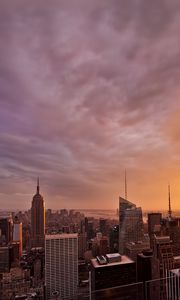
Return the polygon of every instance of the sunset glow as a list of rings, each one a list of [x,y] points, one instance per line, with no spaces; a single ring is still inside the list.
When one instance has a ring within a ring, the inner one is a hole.
[[[64,208],[88,208],[117,209],[119,195],[124,196],[124,171],[127,170],[127,189],[128,199],[144,209],[161,210],[168,210],[168,182],[171,186],[172,210],[180,210],[180,97],[180,2],[176,0],[168,1],[153,0],[149,1],[94,0],[88,1],[81,0],[65,1],[38,1],[4,1],[0,2],[0,43],[1,55],[0,70],[1,90],[0,103],[0,155],[1,159],[0,170],[0,206],[7,208],[27,209],[35,192],[36,178],[40,176],[41,190],[47,208],[57,209]]]

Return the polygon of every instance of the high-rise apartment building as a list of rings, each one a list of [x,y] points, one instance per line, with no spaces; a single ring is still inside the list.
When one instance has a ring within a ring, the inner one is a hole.
[[[31,229],[32,247],[44,247],[45,231],[45,207],[43,198],[39,191],[40,191],[39,183],[39,179],[38,181],[37,184],[37,191],[33,198],[32,202],[31,213]]]
[[[47,300],[51,299],[51,296],[55,293],[59,294],[60,298],[65,300],[76,299],[77,294],[78,278],[78,234],[59,234],[55,235],[46,235],[45,240],[45,274],[46,296]]]
[[[141,241],[143,238],[143,227],[142,210],[140,207],[136,207],[136,205],[123,198],[120,197],[119,200],[119,252],[124,255],[126,243],[130,242],[134,242]]]

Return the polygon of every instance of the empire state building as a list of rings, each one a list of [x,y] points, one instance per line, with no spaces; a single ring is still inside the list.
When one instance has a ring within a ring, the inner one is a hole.
[[[39,191],[40,191],[39,182],[39,178],[37,181],[37,191],[33,198],[32,202],[31,213],[31,234],[32,242],[31,246],[34,247],[44,247],[45,235],[45,207],[43,198]]]

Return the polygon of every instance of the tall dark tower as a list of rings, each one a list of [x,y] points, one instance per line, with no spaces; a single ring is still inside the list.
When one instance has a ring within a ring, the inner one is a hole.
[[[172,215],[171,204],[171,198],[170,189],[170,185],[168,185],[168,202],[169,206],[168,215],[169,219],[172,219]]]
[[[39,183],[39,179],[38,177],[37,184],[37,189],[36,193],[33,198],[32,202],[31,213],[31,227],[32,247],[44,247],[45,235],[45,207],[43,198],[39,192],[40,190]]]

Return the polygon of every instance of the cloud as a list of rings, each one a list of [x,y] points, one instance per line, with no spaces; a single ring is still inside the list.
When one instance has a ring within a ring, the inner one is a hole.
[[[180,6],[178,1],[145,1],[141,0],[125,1],[85,1],[79,0],[70,2],[60,1],[37,1],[32,3],[1,1],[0,18],[1,51],[0,72],[0,100],[1,108],[0,115],[1,137],[0,141],[1,169],[1,202],[6,197],[8,206],[12,204],[12,198],[16,199],[17,205],[30,206],[29,194],[33,193],[37,174],[42,178],[42,190],[45,194],[48,207],[96,207],[99,200],[104,199],[104,207],[112,207],[109,199],[114,199],[113,204],[116,208],[118,192],[122,192],[124,169],[128,169],[132,179],[132,197],[139,199],[141,206],[149,207],[148,200],[154,196],[154,190],[158,195],[161,204],[164,196],[156,185],[164,185],[171,174],[177,182],[177,171],[174,158],[179,159],[178,136],[178,100],[180,75],[179,44],[180,40],[179,29]],[[26,204],[17,196],[24,193]],[[143,191],[139,193],[139,185],[144,186]],[[153,182],[149,188],[149,180]]]

